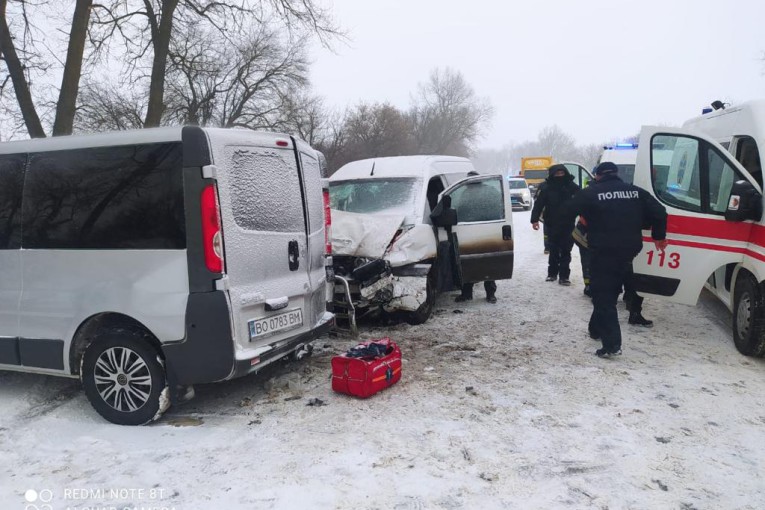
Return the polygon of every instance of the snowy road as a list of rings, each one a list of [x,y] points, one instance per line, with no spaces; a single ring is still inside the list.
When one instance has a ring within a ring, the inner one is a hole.
[[[363,330],[362,338],[389,335],[401,345],[405,362],[400,384],[364,402],[332,393],[329,384],[329,358],[355,344],[347,337],[323,341],[312,358],[229,383],[199,387],[196,401],[172,410],[158,424],[134,429],[106,424],[89,406],[76,381],[14,373],[0,373],[0,509],[36,508],[66,508],[287,509],[316,509],[669,508],[676,509],[763,508],[765,497],[765,404],[765,361],[742,357],[734,348],[724,315],[704,304],[693,308],[645,300],[645,315],[657,322],[653,331],[627,326],[623,309],[624,356],[606,361],[592,355],[598,344],[585,335],[590,303],[583,296],[577,256],[570,289],[543,282],[546,270],[540,233],[530,230],[527,213],[515,213],[517,255],[514,280],[499,282],[498,305],[483,302],[483,288],[476,288],[477,301],[457,306],[447,294],[439,297],[436,316],[422,327],[404,325]],[[316,397],[326,405],[306,405]],[[25,496],[38,500],[26,507]]]

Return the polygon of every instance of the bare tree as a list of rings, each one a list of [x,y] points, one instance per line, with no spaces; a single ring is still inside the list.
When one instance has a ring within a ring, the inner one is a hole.
[[[460,72],[447,68],[432,71],[428,81],[420,86],[412,107],[409,113],[418,150],[424,153],[460,155],[468,155],[485,127],[490,121],[493,114],[493,109],[487,100],[477,96],[473,88],[469,85]]]
[[[345,136],[344,159],[341,163],[366,158],[405,155],[413,154],[416,150],[408,121],[405,115],[393,106],[387,103],[377,104],[368,104],[362,103],[348,112],[345,121]]]
[[[143,122],[146,109],[145,96],[141,91],[131,91],[125,87],[103,83],[88,82],[81,88],[81,104],[76,113],[75,126],[78,131],[93,132],[112,130],[138,129],[144,127]]]
[[[32,97],[28,77],[25,71],[25,66],[18,53],[7,16],[8,0],[0,0],[0,50],[11,80],[23,119],[30,137],[37,138],[46,136]],[[24,32],[29,29],[25,7],[22,1],[22,8],[24,8]],[[26,36],[21,40],[26,41]]]
[[[146,127],[156,126],[161,123],[165,112],[165,82],[171,59],[172,40],[179,34],[184,34],[205,27],[209,30],[216,32],[215,39],[235,44],[239,36],[251,32],[268,23],[275,15],[291,33],[306,31],[316,35],[324,42],[333,37],[342,35],[334,24],[327,9],[322,7],[314,0],[113,0],[114,4],[100,7],[96,24],[109,33],[120,32],[124,37],[126,48],[132,59],[131,66],[136,79],[147,78],[142,63],[148,54],[152,55],[151,69],[148,75],[148,98],[146,115],[144,121]],[[232,125],[238,125],[241,117],[248,117],[243,109],[253,91],[249,90],[236,97],[229,97],[230,105],[228,116],[234,119]]]
[[[92,0],[76,0],[69,38],[66,61],[64,67],[62,81],[57,104],[55,120],[52,132],[53,136],[72,134],[80,80],[82,70],[85,45],[89,22]]]
[[[307,85],[307,63],[305,55],[305,39],[284,40],[275,30],[263,25],[257,31],[247,34],[242,41],[223,41],[215,42],[215,38],[196,30],[189,31],[181,40],[175,41],[171,50],[167,78],[167,121],[174,122],[234,127],[277,129],[284,125],[284,109],[297,107],[290,96]]]

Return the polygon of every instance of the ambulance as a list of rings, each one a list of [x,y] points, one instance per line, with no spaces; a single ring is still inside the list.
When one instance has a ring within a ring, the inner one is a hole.
[[[762,357],[765,353],[765,227],[763,219],[762,169],[760,156],[765,150],[765,99],[726,108],[720,101],[700,116],[687,121],[682,128],[644,127],[640,135],[634,183],[650,192],[666,207],[668,215],[667,238],[670,244],[663,253],[655,249],[648,231],[644,232],[644,246],[634,263],[638,290],[641,294],[661,297],[680,303],[695,305],[704,286],[731,310],[734,344],[743,355]]]

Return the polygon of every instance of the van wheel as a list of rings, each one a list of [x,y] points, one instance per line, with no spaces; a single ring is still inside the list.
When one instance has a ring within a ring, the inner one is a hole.
[[[417,311],[407,313],[405,317],[406,322],[412,325],[419,325],[425,323],[431,317],[435,304],[437,291],[436,288],[436,278],[435,263],[431,268],[426,278],[426,301],[419,307]]]
[[[742,274],[736,284],[734,295],[733,334],[736,347],[740,353],[749,356],[762,357],[765,353],[765,306],[761,287],[752,275],[747,272]]]
[[[103,335],[88,346],[84,354],[81,367],[81,379],[86,395],[97,412],[108,421],[122,425],[142,425],[159,418],[169,405],[167,384],[164,367],[157,351],[145,341],[145,335],[137,331],[122,329],[115,329]]]

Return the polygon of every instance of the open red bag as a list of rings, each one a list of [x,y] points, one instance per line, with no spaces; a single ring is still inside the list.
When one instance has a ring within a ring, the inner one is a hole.
[[[402,362],[400,348],[387,337],[380,339],[372,340],[362,343],[351,349],[345,354],[333,357],[331,361],[332,369],[332,389],[337,392],[364,398],[369,397],[382,390],[396,383],[401,377]]]

